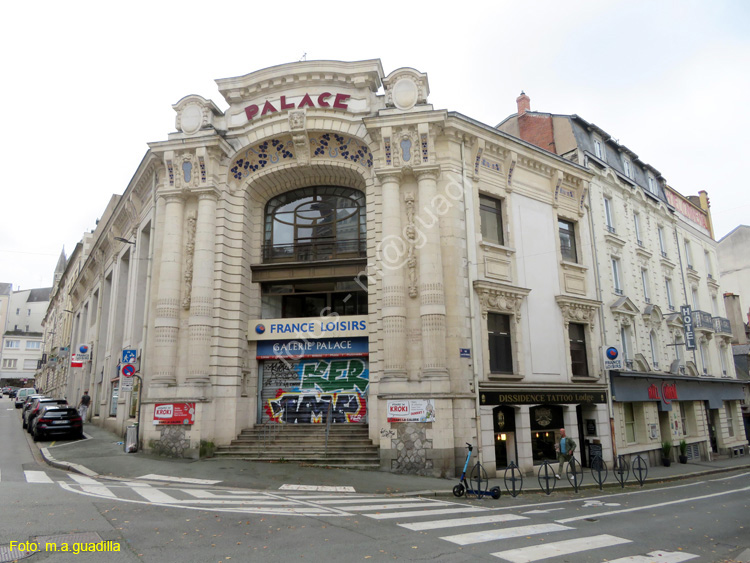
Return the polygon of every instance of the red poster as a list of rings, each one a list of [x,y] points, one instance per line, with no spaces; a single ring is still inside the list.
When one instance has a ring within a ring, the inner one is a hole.
[[[155,405],[154,416],[154,425],[192,425],[195,421],[195,403],[159,403]]]

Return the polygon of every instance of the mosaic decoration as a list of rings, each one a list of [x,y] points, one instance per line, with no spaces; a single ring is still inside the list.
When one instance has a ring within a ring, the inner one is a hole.
[[[199,162],[201,177],[201,182],[204,183],[206,182],[206,168],[204,159],[201,155],[199,158]]]
[[[428,161],[428,138],[427,134],[421,134],[421,138],[422,156],[423,163],[427,163]]]
[[[492,171],[498,172],[502,171],[501,170],[500,164],[494,162],[484,158],[482,158],[481,161],[481,166],[482,166]]]
[[[479,168],[483,151],[483,149],[479,147],[477,154],[475,164],[475,174],[476,176],[479,172]]]
[[[172,186],[174,185],[174,175],[173,164],[171,160],[168,160],[167,163],[168,172],[169,180],[169,185]]]
[[[386,164],[391,166],[392,162],[391,147],[391,142],[390,137],[385,137],[384,140],[385,150]]]
[[[340,158],[354,162],[366,168],[372,167],[373,161],[373,156],[368,147],[352,137],[347,137],[334,133],[327,133],[309,137],[310,146],[314,157]]]
[[[235,165],[229,170],[235,179],[240,180],[261,169],[271,164],[275,164],[286,159],[293,159],[294,155],[290,150],[293,146],[290,140],[271,139],[263,142],[254,147],[249,148],[242,156],[235,161]]]

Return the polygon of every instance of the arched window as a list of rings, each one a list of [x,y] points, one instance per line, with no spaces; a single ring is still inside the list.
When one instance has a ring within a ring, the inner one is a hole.
[[[314,186],[287,192],[271,199],[266,206],[264,241],[264,261],[309,261],[361,257],[365,256],[366,232],[365,196],[362,192],[349,188],[333,186]]]

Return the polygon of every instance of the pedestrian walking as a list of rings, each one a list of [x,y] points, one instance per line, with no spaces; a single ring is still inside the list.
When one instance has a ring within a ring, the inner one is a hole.
[[[565,428],[560,428],[560,440],[556,447],[558,459],[558,470],[555,476],[556,479],[560,479],[560,475],[563,473],[564,465],[570,462],[573,456],[573,453],[577,446],[576,442],[571,438],[567,438]]]
[[[80,415],[84,424],[86,421],[86,417],[88,409],[91,399],[89,395],[87,389],[81,398],[77,408]]]

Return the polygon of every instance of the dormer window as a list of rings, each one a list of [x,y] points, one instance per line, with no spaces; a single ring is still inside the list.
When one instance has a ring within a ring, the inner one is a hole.
[[[630,161],[626,158],[623,158],[623,167],[625,175],[629,178],[633,178],[633,174],[632,165]]]
[[[593,142],[594,148],[594,153],[597,158],[604,160],[604,154],[603,145],[601,140],[597,138],[594,138]]]

